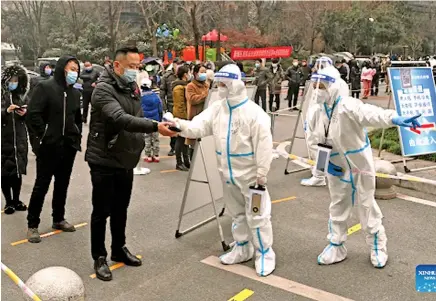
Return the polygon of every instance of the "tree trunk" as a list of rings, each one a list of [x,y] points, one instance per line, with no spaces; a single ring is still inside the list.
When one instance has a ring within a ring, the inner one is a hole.
[[[219,25],[218,29],[218,33],[217,50],[217,61],[221,61],[221,40],[220,42],[221,34],[221,28]]]
[[[157,44],[157,40],[156,33],[154,30],[154,33],[152,35],[152,42],[151,40],[153,55],[155,57],[157,57],[158,53]]]
[[[194,2],[194,3],[190,10],[190,15],[192,23],[193,32],[194,36],[194,42],[196,57],[196,59],[200,59],[199,48],[199,44],[200,34],[198,28],[197,20],[196,19],[196,15],[197,3]]]

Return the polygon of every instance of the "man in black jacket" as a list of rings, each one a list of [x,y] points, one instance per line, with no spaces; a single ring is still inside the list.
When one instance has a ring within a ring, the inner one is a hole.
[[[169,123],[160,123],[144,118],[140,98],[140,92],[136,84],[136,77],[140,64],[140,60],[137,48],[124,48],[116,51],[113,67],[106,67],[97,84],[91,100],[92,105],[90,127],[85,158],[90,167],[91,178],[93,187],[92,196],[93,211],[91,217],[91,251],[97,278],[108,282],[113,278],[106,261],[107,252],[105,246],[106,219],[110,216],[110,226],[112,237],[112,254],[111,259],[132,266],[138,266],[142,264],[141,260],[131,254],[125,245],[126,241],[125,232],[128,208],[131,196],[133,181],[133,169],[137,164],[145,145],[144,138],[144,133],[151,133],[159,131],[162,135],[174,137],[176,133],[168,129]]]
[[[298,59],[294,58],[296,59],[293,59],[293,65],[288,68],[286,72],[286,78],[288,81],[288,96],[287,94],[288,104],[289,110],[298,110],[298,108],[296,108],[298,100],[299,90],[300,84],[302,83],[304,75],[299,65]]]
[[[99,76],[99,73],[94,69],[90,61],[85,61],[84,64],[84,69],[80,75],[80,77],[83,81],[83,111],[82,118],[84,123],[87,123],[88,111],[91,99],[92,94],[95,86],[95,84]]]
[[[28,209],[28,240],[32,243],[39,243],[41,239],[38,231],[43,204],[53,176],[55,178],[52,204],[53,228],[72,233],[76,229],[64,219],[66,198],[71,174],[76,154],[80,149],[82,126],[80,107],[80,93],[72,87],[77,80],[80,69],[77,59],[71,56],[63,56],[57,61],[54,77],[40,82],[34,89],[27,113],[27,127],[34,137],[33,144],[33,149],[37,156],[37,174]]]

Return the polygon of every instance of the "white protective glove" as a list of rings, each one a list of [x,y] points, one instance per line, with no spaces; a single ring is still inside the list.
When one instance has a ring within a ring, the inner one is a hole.
[[[267,182],[267,178],[265,177],[258,177],[256,181],[256,184],[261,186],[265,186]]]

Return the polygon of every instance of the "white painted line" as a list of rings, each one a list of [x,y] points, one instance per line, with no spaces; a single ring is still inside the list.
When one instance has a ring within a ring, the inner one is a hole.
[[[434,207],[436,207],[436,202],[434,202],[426,200],[413,197],[397,193],[397,197],[404,200],[417,203]]]
[[[308,286],[278,276],[272,275],[265,277],[258,277],[255,270],[246,266],[237,264],[238,265],[222,265],[218,257],[214,256],[210,256],[202,261],[201,262],[210,266],[230,272],[256,281],[287,291],[291,293],[305,297],[313,300],[322,301],[353,301],[353,300]]]

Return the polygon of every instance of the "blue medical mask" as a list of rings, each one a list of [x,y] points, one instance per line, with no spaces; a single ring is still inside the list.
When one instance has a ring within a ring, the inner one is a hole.
[[[138,72],[137,70],[133,69],[125,69],[124,74],[122,76],[128,83],[132,83],[132,82],[136,81],[137,76]]]
[[[69,71],[67,72],[66,81],[68,85],[74,85],[72,84],[76,83],[78,77],[78,73],[73,71]]]
[[[52,73],[52,69],[45,69],[44,71],[46,75],[50,76]]]
[[[257,62],[255,65],[255,68],[259,68],[260,66],[259,62],[258,64]]]
[[[93,69],[93,67],[86,67],[85,70],[87,72],[91,72]]]
[[[13,90],[17,89],[18,85],[18,82],[10,82],[9,81],[8,86],[9,91],[13,91]]]
[[[198,81],[202,81],[200,82],[206,81],[207,77],[207,74],[205,73],[199,73],[198,77]]]

